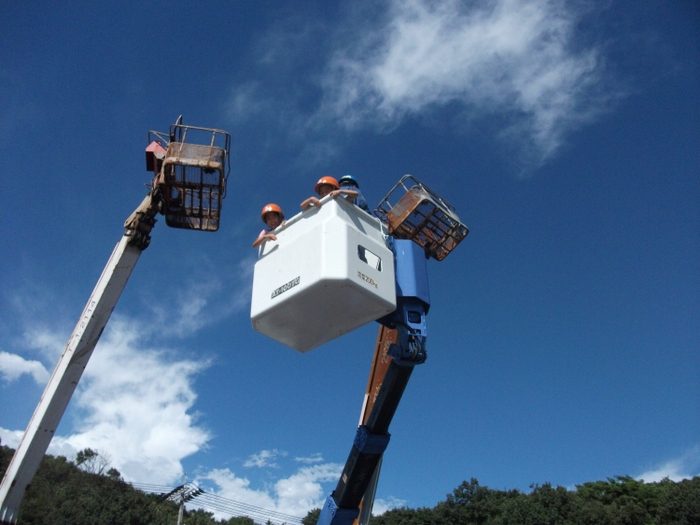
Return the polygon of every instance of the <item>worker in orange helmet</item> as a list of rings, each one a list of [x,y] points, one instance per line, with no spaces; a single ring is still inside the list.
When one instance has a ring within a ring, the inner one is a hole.
[[[284,215],[281,208],[277,204],[271,203],[264,206],[262,210],[261,217],[266,226],[261,232],[253,244],[253,248],[256,248],[266,241],[276,241],[277,237],[271,232],[278,227],[285,224]]]
[[[341,189],[336,179],[330,176],[323,176],[316,184],[314,189],[321,199],[329,194],[334,199],[340,195],[346,195],[352,201],[357,197],[358,193],[357,191],[345,189]],[[320,207],[321,203],[319,198],[312,196],[302,202],[300,206],[302,210],[306,210],[310,207]]]

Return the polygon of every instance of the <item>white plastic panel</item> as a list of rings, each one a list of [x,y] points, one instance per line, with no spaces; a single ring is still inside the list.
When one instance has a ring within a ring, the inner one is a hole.
[[[251,321],[255,330],[301,352],[306,352],[383,316],[396,309],[396,298],[393,253],[385,246],[382,223],[342,198],[334,199],[325,197],[320,209],[313,208],[297,215],[276,231],[277,241],[267,242],[261,247],[259,260],[255,264],[251,310]]]

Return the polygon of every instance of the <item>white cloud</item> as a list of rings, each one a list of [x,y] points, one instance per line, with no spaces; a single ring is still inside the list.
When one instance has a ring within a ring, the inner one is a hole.
[[[231,500],[289,515],[304,517],[311,509],[323,507],[327,494],[321,484],[327,482],[336,482],[342,472],[343,465],[332,463],[327,464],[303,467],[290,476],[279,480],[267,490],[256,490],[251,488],[248,479],[238,477],[228,469],[215,469],[199,477],[197,481],[200,486],[204,488],[207,481],[213,482],[218,488],[205,490],[218,496]],[[216,515],[221,518],[229,515]]]
[[[327,495],[321,486],[320,482],[337,482],[342,471],[343,465],[332,463],[304,467],[288,478],[279,480],[275,484],[275,490],[277,497],[278,510],[293,515],[303,515],[310,510],[317,507],[322,507]]]
[[[397,508],[405,507],[407,503],[406,501],[401,499],[390,497],[386,499],[377,498],[374,503],[372,513],[373,515],[377,516],[382,514],[389,510]]]
[[[108,452],[112,457],[112,465],[120,471],[125,479],[143,482],[167,482],[178,480],[182,473],[181,459],[202,449],[210,437],[207,430],[196,425],[196,416],[190,412],[196,398],[193,386],[194,377],[210,365],[207,361],[176,360],[165,350],[140,346],[140,327],[135,321],[116,316],[111,321],[83,376],[74,401],[83,414],[76,433],[66,437],[66,442],[79,451],[87,447]]]
[[[599,48],[589,43],[586,47],[575,31],[586,13],[575,10],[576,3],[550,0],[498,0],[466,3],[458,0],[390,0],[383,4],[360,4],[349,10],[331,38],[319,29],[317,40],[303,38],[308,34],[301,23],[292,29],[276,27],[263,40],[270,50],[259,63],[262,77],[270,70],[277,72],[277,82],[247,81],[232,90],[229,114],[241,125],[252,119],[275,122],[288,131],[289,139],[301,142],[306,160],[314,163],[333,155],[345,138],[343,133],[369,129],[389,133],[411,117],[430,124],[439,114],[439,125],[464,129],[476,124],[480,130],[485,126],[513,152],[519,165],[538,165],[554,155],[564,142],[568,133],[596,117],[617,94],[605,93],[604,59]],[[308,68],[291,50],[304,57],[313,56],[318,60],[306,75],[299,75],[298,68],[289,69],[289,62]],[[273,48],[289,41],[278,33],[296,30],[295,45],[276,52]],[[288,87],[282,95],[273,90],[280,83]],[[439,111],[450,108],[449,122]]]
[[[696,476],[700,476],[700,444],[689,450],[680,457],[675,459],[670,460],[635,477],[648,483],[657,482],[665,478],[678,482],[684,479],[690,479]]]
[[[96,349],[72,399],[72,406],[79,412],[72,434],[54,436],[47,453],[73,459],[77,452],[87,447],[103,451],[111,457],[111,466],[117,468],[125,479],[148,483],[169,483],[179,480],[183,471],[181,460],[203,448],[210,437],[207,430],[197,425],[196,416],[191,410],[196,398],[193,386],[194,377],[209,366],[209,362],[201,359],[197,361],[176,358],[167,350],[150,347],[145,344],[150,328],[134,320],[114,314]],[[51,342],[58,344],[59,338],[42,331],[25,334],[27,341],[36,343],[48,353],[59,353],[62,346],[50,349]],[[22,431],[2,431],[3,441],[12,446],[18,445]],[[7,360],[16,364],[16,359]]]
[[[49,373],[40,361],[31,360],[27,360],[18,355],[2,351],[0,354],[0,374],[6,382],[10,382],[15,380],[24,374],[30,374],[36,383],[42,386],[46,384],[49,378]]]
[[[334,463],[327,463],[301,468],[288,477],[280,479],[264,490],[251,489],[249,480],[237,476],[228,469],[215,469],[197,478],[197,483],[208,492],[229,500],[241,502],[272,511],[295,516],[303,517],[313,508],[322,508],[329,493],[329,489],[322,487],[323,483],[336,483],[342,473],[343,465]],[[376,499],[372,514],[379,515],[390,509],[405,506],[406,501],[394,498]],[[208,482],[213,482],[217,488],[206,488]],[[221,519],[229,516],[224,514],[215,514]]]
[[[169,313],[155,312],[153,316],[134,318],[113,314],[73,396],[64,420],[69,418],[72,425],[62,424],[63,434],[54,436],[46,452],[73,459],[77,452],[87,447],[101,451],[111,457],[111,466],[117,468],[126,480],[164,484],[181,481],[183,459],[206,447],[210,437],[209,429],[202,426],[193,407],[197,397],[194,387],[195,378],[211,365],[205,349],[199,349],[196,359],[182,358],[179,351],[167,347],[167,341],[192,335],[206,326],[249,306],[253,262],[246,258],[238,261],[239,271],[222,276],[213,270],[215,263],[199,259],[196,273],[183,281],[167,300],[156,302],[169,304]],[[31,324],[19,324],[15,329],[23,335],[12,339],[13,353],[0,352],[0,377],[8,383],[27,373],[32,375],[37,383],[46,384],[50,374],[41,362],[28,359],[23,353],[39,354],[53,367],[65,347],[69,334],[64,325],[55,330],[52,319],[63,310],[43,302],[13,301],[13,297],[37,296],[45,298],[47,294],[28,294],[17,291],[9,297],[17,314],[29,312],[33,315],[18,315],[18,319],[32,319]],[[15,447],[19,444],[24,429],[0,429],[3,443]]]
[[[190,413],[196,397],[193,387],[193,378],[207,367],[208,363],[172,359],[171,352],[141,345],[144,334],[142,324],[121,316],[113,316],[108,329],[103,336],[86,370],[73,400],[80,413],[78,427],[70,435],[58,435],[53,438],[48,453],[73,459],[78,451],[88,447],[105,452],[111,459],[110,467],[116,467],[126,479],[141,483],[176,484],[180,482],[183,470],[180,460],[206,446],[209,436],[208,431],[196,425],[196,417]],[[336,483],[344,466],[334,463],[324,463],[320,453],[306,457],[296,457],[295,461],[306,464],[290,475],[277,480],[260,489],[252,488],[247,478],[237,476],[228,469],[214,469],[198,477],[196,482],[208,492],[227,499],[289,515],[303,517],[312,509],[322,507],[329,492],[323,483]],[[284,450],[270,449],[254,454],[243,465],[247,467],[277,467],[276,459],[288,455]],[[18,446],[23,431],[0,429],[3,445]],[[399,500],[375,502],[375,514],[404,503]],[[56,339],[45,333],[39,340],[48,341]],[[219,512],[216,517],[226,518],[230,516]],[[207,502],[192,501],[194,507]],[[206,483],[213,483],[215,489],[206,488]]]
[[[250,488],[250,483],[248,479],[238,477],[228,469],[214,469],[206,474],[197,478],[197,481],[200,486],[205,486],[202,482],[206,480],[213,482],[220,490],[208,491],[229,499],[236,501],[244,501],[251,505],[272,510],[275,506],[274,499],[268,492]]]
[[[324,79],[325,99],[323,111],[351,130],[370,125],[391,130],[404,119],[456,101],[472,116],[497,115],[505,119],[504,133],[512,138],[519,137],[525,132],[531,145],[536,147],[542,160],[555,153],[569,129],[590,118],[600,109],[591,98],[600,79],[600,59],[595,49],[573,50],[574,29],[578,18],[564,3],[545,0],[503,0],[467,6],[458,0],[431,2],[424,0],[396,1],[391,3],[388,22],[367,32],[359,41],[335,53]]]
[[[308,464],[319,463],[323,461],[323,456],[319,453],[317,453],[307,457],[297,457],[296,456],[295,461],[302,463]]]
[[[261,468],[265,467],[276,468],[278,466],[274,459],[280,456],[286,456],[288,453],[274,449],[272,450],[263,450],[257,454],[251,455],[249,459],[244,462],[244,467],[256,467]]]
[[[3,445],[16,449],[20,442],[24,433],[24,430],[11,430],[0,427],[0,439]]]
[[[34,326],[24,331],[23,338],[28,347],[37,350],[48,359],[53,360],[57,360],[65,348],[68,338],[68,334],[63,334],[53,331],[41,326]]]
[[[177,351],[151,344],[164,325],[158,320],[136,319],[114,313],[85,371],[71,402],[72,429],[52,439],[47,453],[74,459],[77,452],[87,447],[103,452],[112,460],[109,466],[116,468],[126,480],[141,483],[180,484],[183,472],[182,459],[206,447],[211,435],[198,421],[193,409],[196,398],[194,379],[211,365],[199,352],[197,361],[179,357]],[[311,509],[322,506],[330,490],[324,483],[336,483],[342,471],[342,465],[324,462],[320,453],[307,457],[296,457],[296,461],[305,465],[289,475],[276,476],[259,490],[251,487],[248,479],[238,477],[227,469],[214,469],[197,479],[215,484],[215,495],[293,516],[304,516]],[[37,324],[23,333],[25,349],[38,350],[48,358],[56,359],[64,348],[67,336]],[[246,466],[277,468],[277,460],[288,455],[284,450],[268,449],[253,455],[245,462]],[[0,428],[0,437],[5,445],[17,448],[24,431]],[[197,306],[197,312],[204,316],[211,306],[210,302],[207,307]],[[10,359],[7,370],[17,370],[16,359]],[[232,309],[243,299],[239,297],[229,301]],[[207,302],[213,292],[207,287],[203,292]],[[20,357],[21,368],[30,361]],[[185,311],[172,304],[174,311]],[[185,332],[198,329],[192,325]]]

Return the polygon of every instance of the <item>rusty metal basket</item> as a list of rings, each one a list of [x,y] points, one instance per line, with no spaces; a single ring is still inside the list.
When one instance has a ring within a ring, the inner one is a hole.
[[[230,149],[230,136],[226,131],[175,124],[170,129],[170,138],[160,172],[156,182],[160,186],[162,197],[162,212],[165,217],[167,225],[177,228],[210,231],[218,230],[220,221],[221,203],[225,193],[229,168],[227,155]]]
[[[446,257],[469,232],[468,228],[461,223],[453,207],[441,197],[411,175],[405,175],[384,198],[375,210],[375,215],[388,226],[390,233],[396,238],[412,240],[424,248],[428,256],[440,261]],[[396,204],[391,204],[392,199]]]

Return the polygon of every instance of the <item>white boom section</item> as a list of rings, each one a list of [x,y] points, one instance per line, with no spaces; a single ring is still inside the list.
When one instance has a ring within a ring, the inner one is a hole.
[[[115,248],[101,275],[50,379],[0,485],[0,521],[3,525],[16,523],[21,502],[26,489],[35,474],[96,345],[143,249],[128,243],[133,240],[125,234]]]

